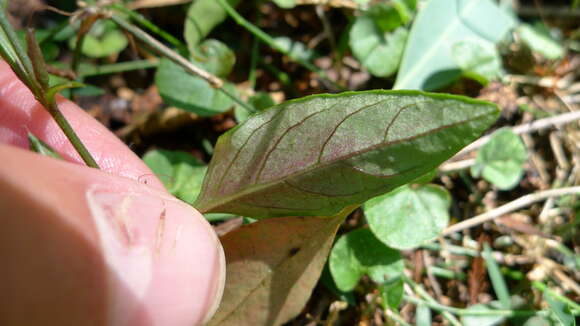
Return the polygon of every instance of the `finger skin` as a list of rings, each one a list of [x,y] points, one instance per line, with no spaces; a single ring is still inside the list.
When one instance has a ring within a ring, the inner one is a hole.
[[[223,289],[225,265],[221,245],[210,226],[197,211],[164,192],[135,181],[78,165],[46,157],[11,146],[0,145],[0,217],[0,325],[69,325],[188,326],[201,324],[215,308]]]
[[[37,102],[32,94],[16,76],[5,62],[0,60],[0,143],[5,143],[24,148],[28,148],[27,134],[29,131],[48,144],[58,152],[68,161],[84,165],[82,160],[58,126],[44,108]],[[86,147],[95,159],[103,171],[122,176],[135,180],[145,180],[150,186],[163,189],[162,183],[156,178],[150,169],[113,134],[107,129],[73,103],[59,96],[57,103],[60,109]]]

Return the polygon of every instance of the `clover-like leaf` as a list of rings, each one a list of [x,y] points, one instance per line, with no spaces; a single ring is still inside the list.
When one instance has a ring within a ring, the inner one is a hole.
[[[475,139],[496,120],[498,112],[497,107],[491,103],[455,96],[408,91],[366,91],[311,96],[283,103],[251,117],[243,123],[221,136],[217,143],[201,193],[195,205],[201,212],[222,212],[262,218],[281,216],[333,216],[349,205],[359,205],[373,197],[390,191],[430,171]]]
[[[449,209],[451,202],[451,197],[445,188],[430,184],[418,186],[403,186],[396,190],[370,200],[365,203],[364,208],[365,215],[371,229],[377,238],[390,247],[400,249],[411,249],[436,238],[449,223]]]
[[[391,10],[383,10],[378,13],[374,12],[370,12],[357,17],[353,26],[350,32],[349,42],[354,55],[371,74],[381,77],[388,77],[396,72],[401,59],[407,38],[408,32],[405,27],[398,27],[403,24],[401,19],[391,19],[394,17],[400,17],[398,11],[392,7],[387,7]]]
[[[484,179],[492,183],[502,190],[508,190],[516,186],[524,172],[523,165],[527,158],[527,153],[526,148],[521,139],[509,129],[501,129],[493,134],[489,142],[484,145],[478,152],[475,165],[471,167],[471,172],[474,177],[478,177],[482,175]]]
[[[165,102],[176,107],[195,113],[201,116],[212,116],[226,111],[233,107],[234,104],[231,98],[226,95],[222,92],[214,88],[207,82],[199,77],[189,74],[182,68],[168,59],[162,59],[157,71],[155,78],[160,94]],[[223,87],[232,94],[237,94],[237,90],[232,83],[225,83]]]
[[[232,70],[236,61],[235,54],[227,45],[220,41],[213,39],[207,39],[194,49],[192,56],[196,63],[198,63],[201,68],[219,77],[226,77]]]
[[[369,229],[358,229],[342,236],[338,239],[331,252],[329,260],[330,271],[337,286],[341,291],[352,291],[362,276],[367,275],[374,281],[380,284],[398,279],[405,268],[399,251],[388,247],[378,240]]]
[[[197,0],[191,4],[188,10],[185,22],[184,31],[184,37],[187,43],[190,52],[193,52],[198,45],[213,29],[215,27],[225,20],[227,14],[218,2],[214,0]],[[238,0],[228,0],[229,5],[236,6],[240,1]]]

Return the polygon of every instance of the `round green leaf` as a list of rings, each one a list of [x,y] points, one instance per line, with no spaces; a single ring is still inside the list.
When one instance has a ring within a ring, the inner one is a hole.
[[[350,32],[350,46],[355,56],[368,71],[372,74],[379,77],[388,77],[396,72],[400,62],[408,35],[408,30],[404,27],[399,27],[392,32],[385,32],[372,15],[366,15],[358,16]]]
[[[220,77],[225,77],[231,72],[235,64],[236,60],[235,54],[233,52],[228,46],[220,41],[213,39],[204,40],[198,47],[197,45],[192,53],[192,57],[196,63],[197,63],[205,70]]]
[[[106,21],[98,21],[93,26],[87,35],[86,35],[83,43],[82,52],[86,56],[94,58],[102,58],[120,52],[128,46],[128,40],[124,33],[119,30],[114,23]],[[69,45],[73,50],[76,46],[76,36],[69,39]]]
[[[521,139],[509,129],[501,129],[493,134],[490,140],[478,152],[475,165],[471,167],[471,172],[474,177],[478,177],[482,175],[484,179],[492,183],[500,189],[505,190],[511,189],[517,185],[524,172],[523,165],[527,158],[527,153],[526,148]]]
[[[187,73],[184,69],[167,59],[162,59],[155,76],[156,84],[163,99],[167,104],[172,105],[197,114],[201,116],[211,116],[228,111],[234,104],[232,100],[222,92],[210,86],[207,82],[200,78]],[[233,94],[237,94],[237,90],[232,83],[225,83],[223,88]]]
[[[399,249],[410,249],[436,238],[447,225],[449,220],[448,210],[450,206],[451,198],[449,194],[444,188],[434,185],[424,185],[416,187],[404,186],[394,191],[367,201],[364,205],[365,214],[371,230],[379,240],[391,247]]]
[[[399,252],[386,246],[375,237],[369,229],[359,229],[340,237],[340,238],[335,244],[330,255],[329,265],[331,273],[338,289],[342,291],[351,291],[357,284],[360,278],[366,274],[374,281],[378,283],[383,283],[400,276],[404,269],[404,265]]]

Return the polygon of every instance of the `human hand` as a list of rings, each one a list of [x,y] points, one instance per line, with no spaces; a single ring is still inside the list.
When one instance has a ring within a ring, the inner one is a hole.
[[[104,127],[72,103],[63,99],[59,99],[59,107],[100,166],[101,170],[86,167],[56,124],[4,62],[0,64],[0,325],[127,325],[150,326],[197,325],[211,317],[221,298],[225,275],[225,264],[223,250],[213,230],[199,212],[168,194],[160,182],[138,157]],[[61,154],[68,162],[61,161],[20,149],[29,147],[26,135],[29,130]]]

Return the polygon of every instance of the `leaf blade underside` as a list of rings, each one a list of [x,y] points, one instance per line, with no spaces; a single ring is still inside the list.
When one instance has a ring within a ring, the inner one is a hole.
[[[496,120],[498,112],[496,105],[463,97],[410,91],[380,91],[371,91],[316,95],[283,103],[253,117],[219,138],[200,196],[195,205],[201,212],[222,212],[262,218],[286,216],[333,216],[349,205],[361,204],[368,199],[389,191],[433,169],[475,139]]]

